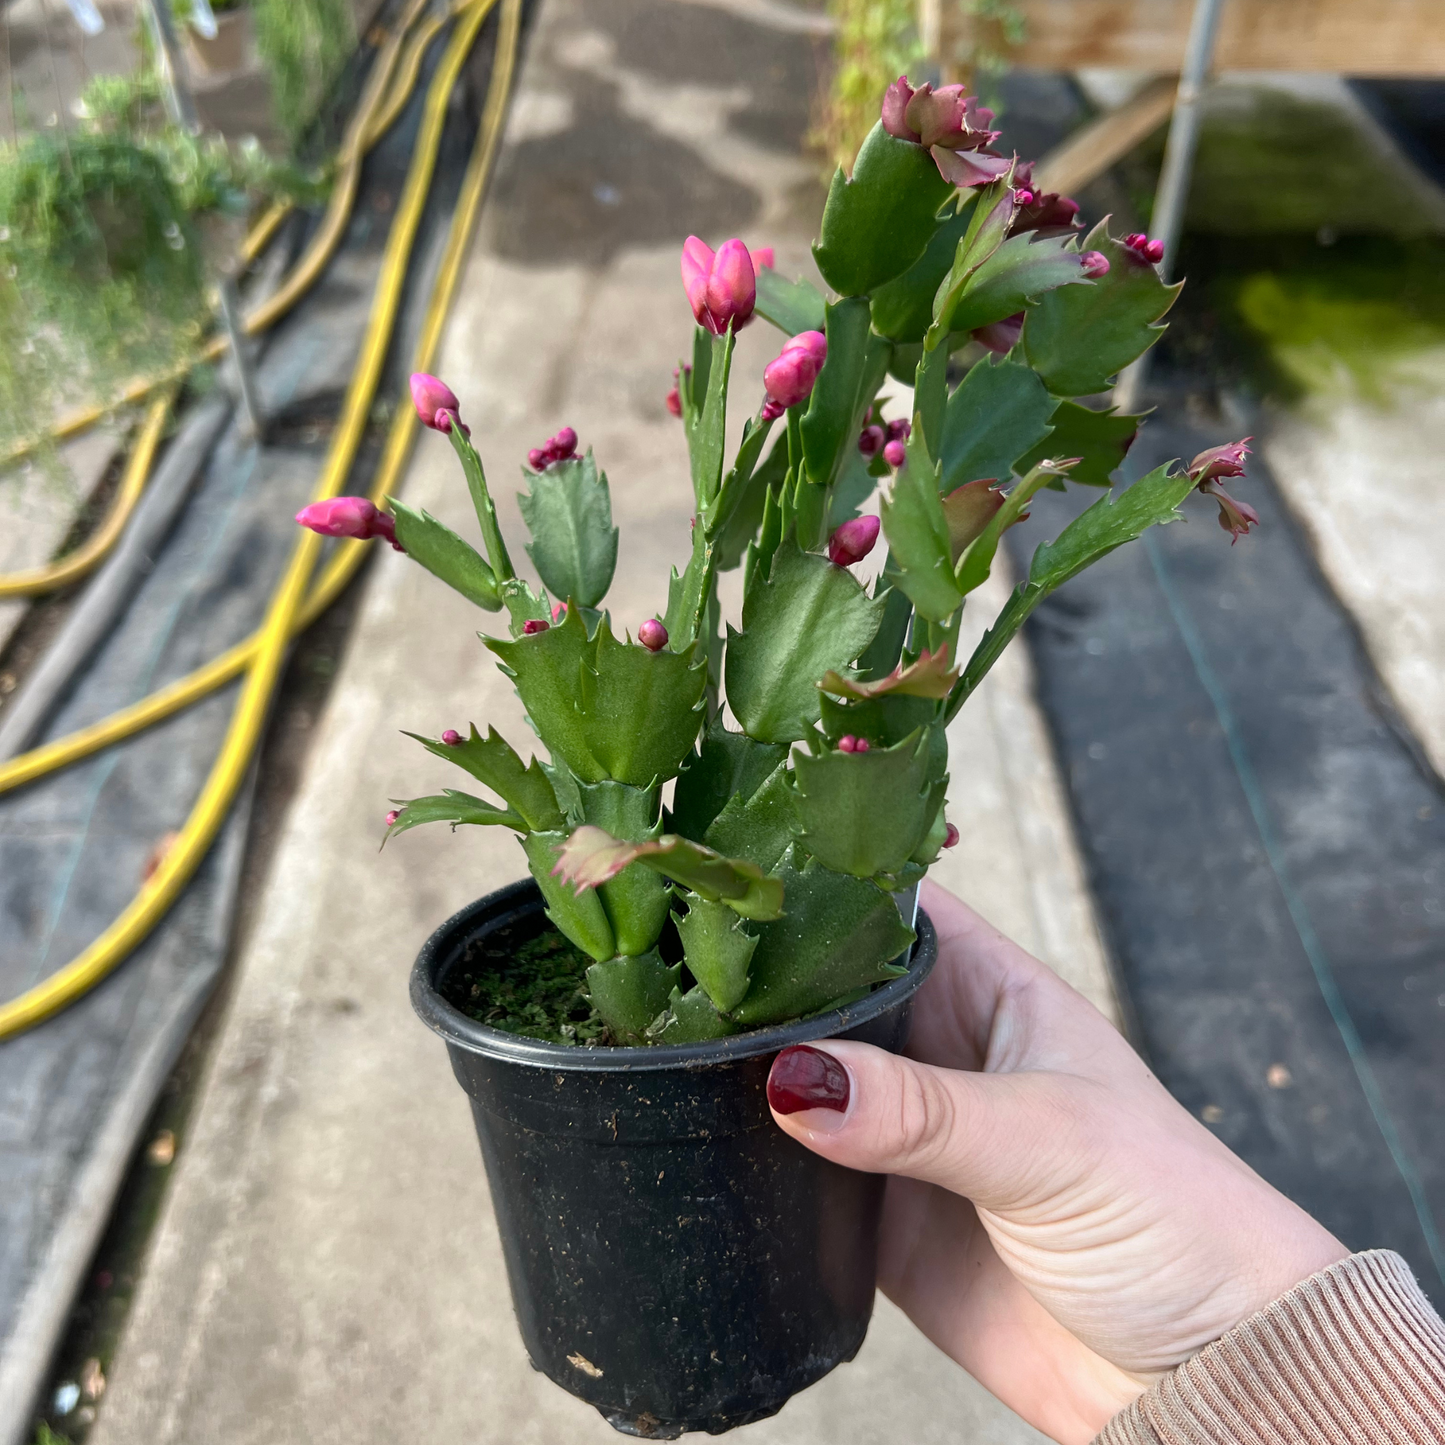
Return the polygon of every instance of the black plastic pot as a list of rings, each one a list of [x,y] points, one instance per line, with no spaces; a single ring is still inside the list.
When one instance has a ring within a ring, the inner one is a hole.
[[[900,1051],[907,1038],[913,994],[936,962],[937,937],[921,911],[909,972],[846,1009],[705,1044],[644,1048],[587,1048],[547,1044],[479,1025],[446,1002],[438,990],[471,941],[510,924],[546,926],[537,885],[529,880],[495,892],[457,913],[427,941],[412,973],[411,994],[417,1013],[447,1044],[456,1077],[471,1100],[523,1340],[535,1366],[626,1434],[671,1439],[690,1429],[719,1433],[774,1414],[790,1397],[857,1354],[873,1307],[877,1229],[885,1178],[840,1168],[803,1149],[775,1127],[766,1105],[765,1084],[772,1058],[788,1044],[841,1036]]]

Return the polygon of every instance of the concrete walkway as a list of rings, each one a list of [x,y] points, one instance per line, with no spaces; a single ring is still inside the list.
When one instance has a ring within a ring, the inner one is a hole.
[[[398,732],[493,722],[524,750],[531,738],[515,695],[475,638],[479,614],[401,556],[378,561],[238,965],[233,1000],[187,1135],[126,1338],[112,1367],[94,1445],[354,1445],[424,1438],[557,1445],[616,1439],[598,1416],[529,1369],[517,1333],[468,1109],[439,1045],[410,1012],[406,976],[420,942],[458,906],[525,872],[520,849],[498,830],[417,831],[377,854],[387,800],[456,781]],[[688,5],[666,0],[542,0],[496,187],[438,369],[461,395],[519,558],[522,538],[510,479],[528,447],[570,422],[608,470],[623,544],[611,605],[616,623],[633,628],[665,600],[667,563],[684,555],[690,511],[683,435],[662,402],[691,325],[677,277],[677,247],[689,231],[776,246],[783,271],[801,271],[820,192],[798,149],[815,74],[811,18],[775,5]],[[966,838],[937,875],[1107,1007],[1110,990],[1058,783],[1021,652],[1004,662],[955,724],[952,798]],[[1015,1445],[1040,1440],[882,1302],[862,1355],[746,1434],[754,1441]],[[405,496],[470,533],[466,490],[444,439],[425,436]],[[735,367],[741,405],[749,408],[779,337],[761,322],[742,335]]]

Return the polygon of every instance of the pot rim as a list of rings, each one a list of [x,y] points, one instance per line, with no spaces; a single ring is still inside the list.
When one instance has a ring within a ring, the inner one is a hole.
[[[421,1020],[450,1046],[501,1061],[555,1071],[618,1073],[714,1066],[779,1051],[788,1046],[837,1036],[873,1019],[912,996],[928,976],[937,960],[937,935],[928,914],[919,906],[915,920],[916,940],[911,949],[907,974],[889,981],[852,1005],[786,1023],[771,1025],[715,1040],[690,1044],[594,1047],[556,1044],[503,1031],[475,1021],[446,1001],[434,987],[433,978],[454,953],[455,940],[484,911],[520,913],[541,896],[534,881],[528,877],[469,903],[433,932],[419,953],[410,976],[410,999]]]

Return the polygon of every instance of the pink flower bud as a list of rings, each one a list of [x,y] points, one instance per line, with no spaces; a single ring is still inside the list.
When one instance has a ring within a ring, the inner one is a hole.
[[[752,318],[756,297],[756,277],[753,262],[745,245],[738,239],[729,240],[715,253],[697,237],[690,236],[682,249],[681,270],[683,284],[697,322],[714,334],[721,335],[731,326],[734,331],[740,330]]]
[[[1197,455],[1190,463],[1187,469],[1188,475],[1197,483],[1203,483],[1221,477],[1239,477],[1244,475],[1246,458],[1250,451],[1248,443],[1253,437],[1247,437],[1238,442],[1206,450]]]
[[[446,729],[441,736],[441,742],[447,746],[456,746],[460,744],[462,740],[460,733],[453,729]]]
[[[838,740],[838,750],[845,753],[852,753],[856,750],[857,741],[856,737],[852,735],[845,735]]]
[[[418,417],[425,426],[444,432],[449,430],[449,418],[441,414],[446,413],[456,416],[459,412],[459,400],[449,387],[437,378],[425,373],[415,373],[410,376],[410,390]]]
[[[524,624],[522,633],[526,636],[532,636],[549,630],[550,625],[546,620],[538,619],[529,619]]]
[[[958,828],[951,823],[946,825],[945,838],[942,846],[946,849],[956,846],[960,840],[960,834]]]
[[[858,449],[865,458],[872,459],[883,447],[888,438],[883,426],[876,424],[871,424],[864,427],[859,437]]]
[[[1013,197],[1016,205],[1023,207],[1031,205],[1035,198],[1035,193],[1026,187],[1019,187],[1014,190]]]
[[[388,828],[395,824],[400,814],[400,810],[394,810],[388,812],[385,816],[385,823]]]
[[[869,554],[875,545],[880,531],[880,518],[873,515],[864,515],[843,523],[833,534],[829,541],[827,550],[830,560],[837,565],[847,567],[859,562]]]
[[[764,422],[771,422],[776,420],[784,414],[787,408],[768,397],[764,402],[760,411],[760,419]]]
[[[911,421],[906,418],[898,418],[887,423],[886,434],[887,440],[907,442],[911,435]]]
[[[1026,313],[1020,312],[1012,316],[973,331],[971,336],[992,352],[1005,355],[1017,344],[1022,332]]]
[[[658,652],[668,644],[668,633],[666,627],[654,617],[644,621],[639,628],[638,641],[651,652]]]
[[[1056,193],[1043,191],[1033,181],[1033,162],[1025,162],[1015,167],[1013,200],[1016,210],[1009,227],[1010,236],[1032,231],[1043,237],[1069,234],[1079,228],[1077,218],[1080,209],[1077,202]]]
[[[561,460],[571,457],[575,453],[578,442],[577,432],[572,427],[568,426],[561,429],[548,443],[548,448],[554,452],[556,459]]]
[[[809,396],[826,357],[827,345],[825,335],[816,331],[807,331],[790,338],[780,354],[764,371],[764,385],[770,399],[785,409],[801,402]]]
[[[1097,279],[1108,274],[1111,268],[1109,260],[1100,251],[1088,251],[1081,255],[1081,272],[1087,279]]]
[[[670,414],[679,419],[682,415],[682,408],[679,385],[674,384],[665,397],[665,405]]]
[[[379,511],[368,498],[348,496],[327,499],[309,504],[295,515],[295,521],[321,535],[367,540],[383,537],[396,550],[405,551],[396,539],[394,520],[387,512]]]
[[[1131,233],[1125,237],[1123,243],[1126,249],[1137,260],[1145,264],[1156,265],[1162,261],[1164,254],[1164,245],[1161,240],[1151,239],[1144,233]]]
[[[541,449],[535,448],[529,450],[527,458],[529,466],[535,471],[540,472],[546,467],[548,460],[546,453]]]
[[[902,469],[906,461],[906,445],[900,440],[891,440],[884,445],[883,453],[885,461],[894,470]]]

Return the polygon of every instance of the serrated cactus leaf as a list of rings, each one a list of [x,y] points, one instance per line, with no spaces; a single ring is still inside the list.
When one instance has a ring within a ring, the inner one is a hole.
[[[649,1027],[666,1007],[680,976],[680,965],[667,966],[655,950],[639,956],[617,958],[592,964],[586,971],[587,989],[593,1007],[604,1021],[616,1042],[638,1044],[645,1042]]]
[[[490,726],[486,738],[481,738],[474,724],[469,727],[469,737],[454,744],[408,732],[404,734],[421,742],[428,751],[463,768],[503,798],[511,809],[520,815],[529,829],[541,831],[562,829],[566,822],[551,782],[535,758],[525,765],[509,743]]]
[[[1016,468],[1022,473],[1049,456],[1075,456],[1081,459],[1070,471],[1069,480],[1086,485],[1106,487],[1113,485],[1113,474],[1121,464],[1136,436],[1142,419],[1138,416],[1118,413],[1112,409],[1095,410],[1070,401],[1061,401],[1051,418],[1052,434],[1016,461]]]
[[[818,685],[821,690],[841,698],[864,700],[888,694],[940,700],[947,696],[958,676],[957,670],[950,666],[947,647],[940,647],[932,653],[926,647],[916,659],[905,666],[901,664],[880,680],[866,681],[845,678],[834,672],[825,675]]]
[[[511,827],[525,834],[528,826],[521,816],[510,810],[499,809],[485,801],[455,790],[447,789],[441,793],[407,800],[391,800],[399,804],[398,817],[388,825],[386,839],[425,823],[448,822],[454,829],[461,824],[498,825]]]
[[[826,317],[827,357],[815,383],[800,428],[803,449],[804,473],[809,482],[824,489],[833,483],[850,448],[855,448],[863,418],[885,376],[892,346],[870,330],[868,300],[854,297],[829,304]]]
[[[794,759],[796,786],[794,805],[799,826],[798,845],[832,870],[865,879],[898,874],[928,832],[936,807],[930,807],[929,738],[923,729],[891,747],[871,746],[867,752],[826,751],[816,756],[797,750]]]
[[[615,570],[619,531],[612,523],[609,489],[605,474],[598,471],[590,447],[585,456],[551,464],[539,473],[526,473],[530,490],[517,494],[518,505],[534,540],[526,548],[546,588],[558,599],[574,601],[588,607],[597,607],[610,586]]]
[[[750,862],[722,857],[708,847],[671,833],[637,843],[618,840],[594,825],[584,825],[575,830],[558,851],[557,876],[582,888],[593,888],[611,879],[637,860],[710,900],[721,900],[745,918],[777,918],[783,903],[783,887]]]
[[[731,710],[749,736],[765,743],[787,743],[803,738],[820,713],[815,682],[829,671],[844,668],[869,646],[881,622],[883,602],[869,598],[850,572],[817,555],[801,553],[794,544],[785,543],[775,552],[767,580],[756,573],[745,593],[741,633],[729,626],[726,659],[726,691]]]
[[[556,876],[559,850],[567,840],[565,832],[532,833],[521,839],[530,870],[544,897],[548,918],[571,942],[594,959],[599,961],[612,958],[616,952],[615,939],[601,899],[594,890],[578,888]]]
[[[754,864],[765,873],[772,871],[791,843],[795,827],[791,773],[781,763],[763,784],[746,801],[739,795],[734,796],[713,821],[704,837],[707,845],[720,853]]]
[[[598,889],[615,937],[616,952],[625,955],[643,954],[656,945],[671,904],[671,887],[659,873],[636,863],[603,884]],[[616,838],[639,842],[660,836],[659,789],[646,790],[609,780],[594,784],[579,784],[579,794],[584,820],[603,829]]]
[[[966,483],[987,477],[1006,483],[1018,459],[1049,437],[1050,419],[1059,404],[1031,369],[1013,361],[984,359],[974,365],[946,403],[940,450],[941,490],[947,494]]]
[[[939,287],[950,272],[959,242],[966,233],[972,217],[975,198],[971,193],[965,199],[961,210],[946,217],[935,232],[922,255],[906,272],[872,292],[871,317],[873,329],[896,343],[908,344],[922,342],[932,322],[934,300]]]
[[[892,898],[871,883],[826,869],[813,858],[802,868],[791,854],[776,874],[788,904],[782,917],[757,928],[758,943],[751,962],[749,991],[732,1015],[744,1026],[754,1027],[804,1016],[843,996],[896,976],[902,971],[891,963],[913,942],[914,932],[904,923]]]
[[[1179,505],[1195,485],[1187,473],[1170,477],[1167,463],[1120,493],[1107,493],[1066,527],[1054,542],[1041,544],[1034,554],[1027,579],[1016,588],[995,622],[976,647],[950,697],[946,715],[951,720],[1040,601],[1059,586],[1119,546],[1137,538],[1151,526],[1181,520]]]
[[[1110,271],[1091,286],[1070,286],[1045,295],[1029,315],[1022,343],[1029,362],[1053,394],[1069,398],[1106,391],[1119,371],[1147,350],[1165,329],[1156,324],[1174,302],[1183,283],[1166,286],[1155,269],[1109,237],[1106,222],[1101,222],[1082,244],[1081,251],[1100,250],[1111,263]]]
[[[653,1044],[663,1045],[705,1042],[739,1032],[739,1026],[719,1013],[704,989],[699,984],[684,994],[674,987],[666,1011],[649,1027],[648,1038]]]
[[[710,824],[735,795],[746,801],[788,756],[787,744],[765,744],[726,728],[721,712],[713,718],[696,752],[684,762],[676,783],[672,808],[672,831],[701,842]]]
[[[724,904],[691,894],[686,897],[688,912],[676,917],[676,926],[682,942],[687,967],[717,1010],[729,1013],[745,996],[749,984],[748,969],[758,938],[744,929],[741,918]]]
[[[394,498],[388,498],[388,506],[394,518],[397,538],[407,555],[485,611],[499,611],[503,603],[492,569],[470,544],[427,512],[412,508]]]
[[[1067,248],[1071,240],[1065,236],[1036,239],[1035,233],[1028,232],[1009,237],[972,272],[942,323],[949,332],[969,332],[1024,311],[1046,293],[1071,284],[1093,284],[1084,276],[1080,254]]]
[[[938,226],[938,212],[954,189],[942,178],[928,150],[890,135],[877,122],[858,151],[851,179],[840,168],[832,179],[814,255],[826,283],[844,297],[864,295],[906,271],[922,254]]]
[[[683,412],[697,510],[702,513],[712,502],[722,481],[725,438],[727,393],[734,338],[731,327],[720,336],[710,334],[699,326],[694,352],[695,361],[692,382],[692,405]]]
[[[921,427],[915,427],[908,443],[908,463],[895,477],[891,491],[880,504],[882,527],[890,548],[891,579],[911,600],[918,614],[933,622],[943,622],[961,605],[962,595],[955,584],[949,532],[939,492],[937,470],[928,456]]]
[[[788,282],[773,266],[759,268],[756,273],[756,312],[790,336],[809,330],[823,331],[826,301],[822,293],[806,278]]]
[[[759,534],[770,490],[780,490],[788,471],[788,449],[786,435],[780,435],[765,460],[755,468],[731,506],[726,521],[721,523],[714,539],[714,561],[718,572],[732,570],[740,564],[748,546]],[[724,491],[729,488],[729,479],[724,479]]]

